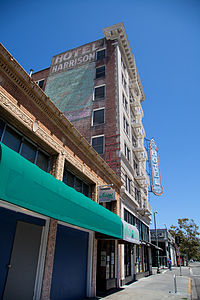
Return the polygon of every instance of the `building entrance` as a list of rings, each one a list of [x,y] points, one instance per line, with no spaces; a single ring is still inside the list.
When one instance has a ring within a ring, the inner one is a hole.
[[[23,300],[33,299],[35,283],[39,252],[40,247],[42,230],[42,226],[19,221],[17,223],[15,235],[11,257],[8,267],[8,271],[6,283],[3,298],[3,300],[11,300],[18,299]]]

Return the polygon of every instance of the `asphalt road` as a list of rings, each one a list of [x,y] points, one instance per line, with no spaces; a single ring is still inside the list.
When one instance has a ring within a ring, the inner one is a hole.
[[[200,300],[200,262],[192,262],[194,263],[190,263],[190,273],[192,280],[193,278],[192,293],[192,300]]]

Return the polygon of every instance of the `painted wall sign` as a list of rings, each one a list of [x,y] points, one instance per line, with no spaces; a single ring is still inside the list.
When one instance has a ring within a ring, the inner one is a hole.
[[[139,232],[136,226],[134,226],[130,224],[125,221],[122,220],[123,224],[123,239],[126,241],[137,244],[140,244],[139,237]]]
[[[105,190],[99,190],[98,195],[100,204],[102,202],[110,202],[115,200],[115,190],[113,189],[108,189],[110,190],[103,189]]]
[[[52,61],[50,73],[53,74],[62,71],[66,71],[67,69],[71,69],[73,68],[96,60],[96,51],[100,48],[102,48],[103,43],[103,39],[97,41],[68,51],[55,56],[54,56]]]
[[[152,188],[151,186],[152,191],[155,195],[159,196],[164,193],[161,181],[160,167],[159,162],[158,152],[156,144],[154,140],[152,139],[151,138],[150,145],[150,158],[151,168],[152,184]]]

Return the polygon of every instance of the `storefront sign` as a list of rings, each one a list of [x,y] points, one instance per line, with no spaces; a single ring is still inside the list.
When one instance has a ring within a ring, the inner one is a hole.
[[[98,41],[94,42],[77,48],[63,53],[58,55],[54,57],[53,58],[50,72],[54,74],[60,71],[64,71],[68,69],[71,69],[89,62],[97,60],[96,59],[96,52],[99,47],[103,48],[102,47],[102,39]]]
[[[151,189],[154,194],[158,196],[159,196],[164,193],[161,181],[161,177],[160,170],[159,160],[157,148],[155,141],[152,139],[151,138],[150,145],[150,160],[151,166],[152,184]]]
[[[100,204],[102,202],[110,202],[115,200],[115,190],[113,189],[107,189],[109,190],[103,189],[105,190],[99,190],[98,195]]]
[[[123,224],[123,240],[133,243],[139,244],[140,243],[139,238],[139,232],[136,226],[134,226],[130,224],[125,221],[122,220]]]

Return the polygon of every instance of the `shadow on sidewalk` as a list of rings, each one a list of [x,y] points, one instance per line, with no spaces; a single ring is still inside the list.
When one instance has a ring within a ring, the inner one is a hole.
[[[94,298],[89,298],[79,299],[82,300],[88,300],[86,299],[94,300],[103,299],[103,298],[118,292],[124,290],[124,288],[115,288],[108,291],[104,292],[97,292],[97,296]]]

